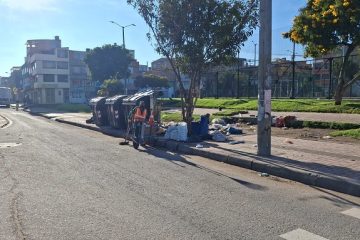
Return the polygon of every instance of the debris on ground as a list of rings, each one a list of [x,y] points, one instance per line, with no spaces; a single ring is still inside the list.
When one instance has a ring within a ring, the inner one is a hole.
[[[253,147],[258,147],[258,145],[256,144],[254,144]]]
[[[211,123],[214,124],[226,125],[226,123],[224,119],[220,119],[217,118],[213,119]]]
[[[229,144],[234,145],[239,144],[243,144],[246,142],[242,140],[237,140],[239,141],[230,141]]]
[[[259,176],[264,177],[268,177],[271,176],[267,173],[260,173]]]
[[[231,134],[235,135],[239,135],[243,133],[242,129],[240,129],[233,127],[231,127],[228,129],[228,133]]]
[[[324,136],[321,138],[326,139],[332,139],[332,137],[330,136]]]
[[[275,118],[275,123],[275,127],[279,127],[280,128],[293,126],[293,123],[297,120],[295,116],[287,116],[283,117],[282,116]]]
[[[293,144],[294,144],[293,141],[287,138],[287,139],[284,140],[284,143]]]
[[[197,148],[203,148],[205,147],[201,144],[197,144],[196,147]]]
[[[86,123],[89,124],[93,124],[94,122],[94,117],[90,117],[92,118],[86,120]]]
[[[219,131],[214,131],[212,135],[212,139],[217,142],[224,142],[228,139],[227,138],[224,134]]]
[[[162,127],[159,127],[155,133],[157,135],[162,135],[166,133],[166,129]]]

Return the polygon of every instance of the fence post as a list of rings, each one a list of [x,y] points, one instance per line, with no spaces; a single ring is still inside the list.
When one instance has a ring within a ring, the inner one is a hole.
[[[328,99],[331,99],[332,97],[332,72],[333,62],[333,58],[329,58],[329,86],[328,95]]]
[[[216,99],[220,98],[219,97],[219,72],[216,72]]]

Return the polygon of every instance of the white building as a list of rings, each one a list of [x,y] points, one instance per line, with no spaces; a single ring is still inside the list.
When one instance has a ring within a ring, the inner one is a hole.
[[[50,104],[69,103],[69,91],[70,87],[69,74],[69,48],[61,48],[61,40],[57,36],[52,40],[28,40],[26,44],[27,48],[27,54],[25,59],[25,63],[23,67],[24,88],[34,104]]]

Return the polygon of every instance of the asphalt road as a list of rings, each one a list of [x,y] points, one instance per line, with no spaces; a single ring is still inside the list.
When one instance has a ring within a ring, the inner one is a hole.
[[[272,177],[262,177],[254,172],[205,159],[178,155],[153,149],[137,151],[129,146],[118,146],[120,140],[103,134],[59,123],[13,110],[0,109],[0,115],[10,120],[10,124],[0,129],[0,239],[67,239],[245,239],[360,239],[360,199]]]

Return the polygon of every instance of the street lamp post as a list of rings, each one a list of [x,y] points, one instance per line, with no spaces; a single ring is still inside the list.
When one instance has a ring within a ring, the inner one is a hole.
[[[116,25],[121,28],[122,28],[122,33],[123,43],[123,47],[125,50],[125,28],[133,26],[137,26],[135,24],[131,24],[124,26],[121,25],[114,21],[110,21],[110,23],[112,23]]]
[[[110,21],[110,23],[112,23],[116,25],[121,28],[122,28],[122,33],[123,43],[123,47],[124,51],[126,49],[125,44],[125,28],[133,26],[137,26],[135,24],[131,24],[124,26],[121,25],[114,21]],[[127,83],[127,79],[125,79],[125,92],[126,96],[128,94]]]
[[[252,42],[254,45],[254,66],[256,66],[257,56],[257,42],[256,44],[253,40]]]

